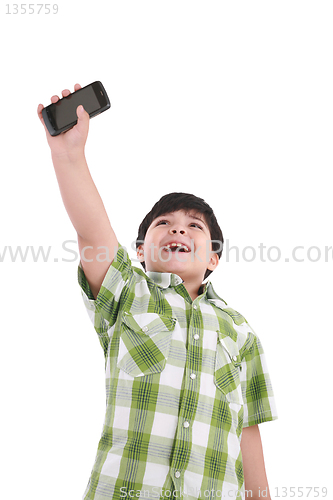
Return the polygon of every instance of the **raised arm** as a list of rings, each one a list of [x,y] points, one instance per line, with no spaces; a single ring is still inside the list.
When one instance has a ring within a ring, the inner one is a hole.
[[[105,275],[115,255],[118,244],[116,236],[112,228],[101,198],[90,174],[86,160],[84,151],[89,129],[89,115],[80,105],[77,110],[78,122],[72,129],[53,138],[47,130],[42,115],[43,104],[40,104],[37,109],[38,115],[45,129],[47,140],[51,150],[52,159],[61,194],[66,210],[77,233],[81,261],[84,272],[94,296],[96,298]],[[59,100],[59,96],[53,96],[50,101],[54,103]],[[71,92],[67,89],[62,91],[63,98]],[[79,90],[82,86],[75,84],[74,91]],[[98,254],[104,254],[97,260]],[[109,260],[105,260],[106,252]]]

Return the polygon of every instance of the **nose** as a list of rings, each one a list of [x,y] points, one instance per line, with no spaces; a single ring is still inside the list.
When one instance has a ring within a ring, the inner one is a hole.
[[[173,227],[174,228],[170,228],[169,231],[170,234],[177,234],[177,228]],[[178,232],[183,235],[187,233],[186,232],[183,228],[178,228]]]

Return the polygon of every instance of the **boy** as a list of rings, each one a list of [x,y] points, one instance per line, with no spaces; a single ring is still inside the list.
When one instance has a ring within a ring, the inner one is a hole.
[[[261,343],[245,319],[218,297],[210,283],[201,283],[217,267],[222,251],[223,236],[212,210],[202,199],[183,193],[172,193],[161,198],[141,223],[136,244],[138,258],[145,271],[132,266],[125,250],[119,245],[85,161],[84,149],[89,127],[89,116],[81,107],[77,107],[78,123],[73,129],[57,137],[51,137],[45,128],[63,201],[77,233],[81,259],[78,275],[85,304],[99,337],[105,357],[107,405],[104,426],[91,476],[84,496],[85,500],[103,500],[139,497],[152,498],[245,498],[245,489],[250,498],[270,498],[264,464],[258,424],[276,418],[273,395]],[[108,249],[108,259],[100,259],[101,246]],[[44,106],[38,105],[38,114],[43,124],[41,112]],[[71,92],[65,89],[61,95],[66,96]],[[53,96],[50,101],[56,102],[59,97]],[[81,87],[76,83],[75,91]]]

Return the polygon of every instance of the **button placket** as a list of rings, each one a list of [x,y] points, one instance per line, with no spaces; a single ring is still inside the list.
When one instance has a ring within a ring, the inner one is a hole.
[[[199,314],[199,308],[195,303],[190,310],[188,329],[188,338],[186,362],[185,366],[183,394],[181,406],[179,410],[176,437],[177,446],[175,447],[174,454],[171,459],[171,467],[174,471],[174,477],[177,482],[181,481],[182,470],[186,463],[191,446],[191,424],[196,411],[196,399],[193,395],[198,392],[197,384],[199,384],[199,378],[196,374],[202,362],[201,357],[202,355],[200,347],[201,329],[201,322]]]

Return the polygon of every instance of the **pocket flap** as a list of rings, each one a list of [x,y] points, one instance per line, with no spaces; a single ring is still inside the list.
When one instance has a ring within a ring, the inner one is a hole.
[[[118,358],[117,367],[134,377],[160,372],[164,369],[169,352],[172,334],[176,321],[173,317],[162,316],[155,313],[149,313],[134,315],[125,312],[122,318]]]
[[[227,336],[223,337],[219,332],[219,342],[228,355],[230,359],[230,360],[233,364],[238,365],[240,364],[240,355],[237,343]]]
[[[216,386],[224,393],[228,401],[235,403],[242,404],[242,400],[240,379],[241,359],[237,343],[227,336],[223,336],[219,331],[219,339],[217,343],[215,366],[215,372],[214,377]]]
[[[162,316],[156,313],[148,313],[135,315],[125,312],[123,316],[122,321],[130,328],[136,332],[140,331],[150,336],[162,331],[173,330],[176,322],[174,318],[166,316]]]

